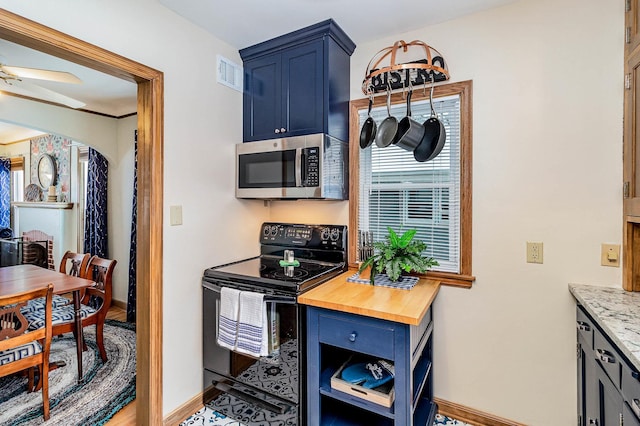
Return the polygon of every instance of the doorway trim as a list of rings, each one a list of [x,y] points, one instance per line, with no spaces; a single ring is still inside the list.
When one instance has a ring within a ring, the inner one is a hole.
[[[136,393],[136,425],[159,425],[163,424],[162,395],[162,297],[163,174],[163,73],[91,44],[0,8],[0,38],[133,82],[137,84],[138,144],[137,284],[137,303],[136,352],[137,360]]]

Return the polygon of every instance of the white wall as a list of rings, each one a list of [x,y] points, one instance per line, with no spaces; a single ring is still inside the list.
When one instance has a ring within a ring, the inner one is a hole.
[[[12,96],[3,96],[0,105],[0,116],[3,121],[57,135],[91,146],[99,151],[111,162],[117,158],[116,129],[117,120],[112,118],[56,106],[36,102]]]
[[[256,231],[260,223],[268,218],[268,209],[259,202],[241,202],[234,198],[234,144],[241,141],[242,95],[215,82],[215,54],[221,54],[237,63],[241,62],[237,50],[219,41],[152,0],[114,0],[109,2],[61,0],[54,4],[0,0],[1,7],[164,72],[164,214],[167,219],[170,205],[182,205],[184,225],[171,227],[165,219],[164,237],[163,294],[165,318],[163,330],[163,412],[167,414],[202,391],[201,326],[201,278],[203,270],[210,266],[256,254],[258,250]],[[130,217],[123,217],[123,223],[130,221]],[[180,312],[180,319],[176,322],[176,312]]]

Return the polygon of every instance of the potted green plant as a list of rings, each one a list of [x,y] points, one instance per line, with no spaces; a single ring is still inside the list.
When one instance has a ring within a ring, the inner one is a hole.
[[[394,230],[387,226],[388,234],[384,241],[372,243],[375,250],[373,255],[366,259],[359,268],[359,273],[370,267],[372,272],[370,280],[373,285],[375,273],[386,273],[390,280],[394,282],[398,281],[402,273],[408,273],[413,272],[424,273],[430,268],[439,264],[434,258],[423,256],[422,253],[426,248],[426,244],[420,240],[412,240],[417,232],[414,228],[407,231],[399,237]]]

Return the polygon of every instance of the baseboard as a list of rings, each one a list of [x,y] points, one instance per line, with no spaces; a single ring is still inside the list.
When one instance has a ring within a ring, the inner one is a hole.
[[[526,425],[490,414],[482,412],[478,410],[458,404],[447,401],[434,397],[433,400],[438,406],[438,413],[476,426],[526,426]]]
[[[433,400],[438,406],[438,413],[476,426],[525,426],[527,425],[506,419],[455,403],[434,397]],[[166,416],[163,421],[163,426],[176,426],[204,407],[203,400],[203,393],[199,393],[190,400]]]
[[[117,307],[126,311],[127,309],[127,302],[120,301],[118,300],[112,299],[111,304]]]
[[[204,407],[203,400],[203,394],[199,393],[190,400],[181,406],[177,408],[172,412],[165,417],[163,421],[163,426],[173,426],[178,425],[192,415]]]

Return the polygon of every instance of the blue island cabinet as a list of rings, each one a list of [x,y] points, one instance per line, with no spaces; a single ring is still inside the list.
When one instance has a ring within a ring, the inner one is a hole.
[[[419,325],[413,325],[310,306],[307,310],[307,426],[332,425],[361,425],[374,426],[378,425],[415,426],[433,425],[438,406],[432,401],[433,383],[431,371],[433,350],[432,343],[433,319],[431,306],[426,312]],[[332,388],[331,379],[346,361],[355,356],[368,356],[393,362],[395,371],[394,385],[395,399],[389,408],[363,398]]]

